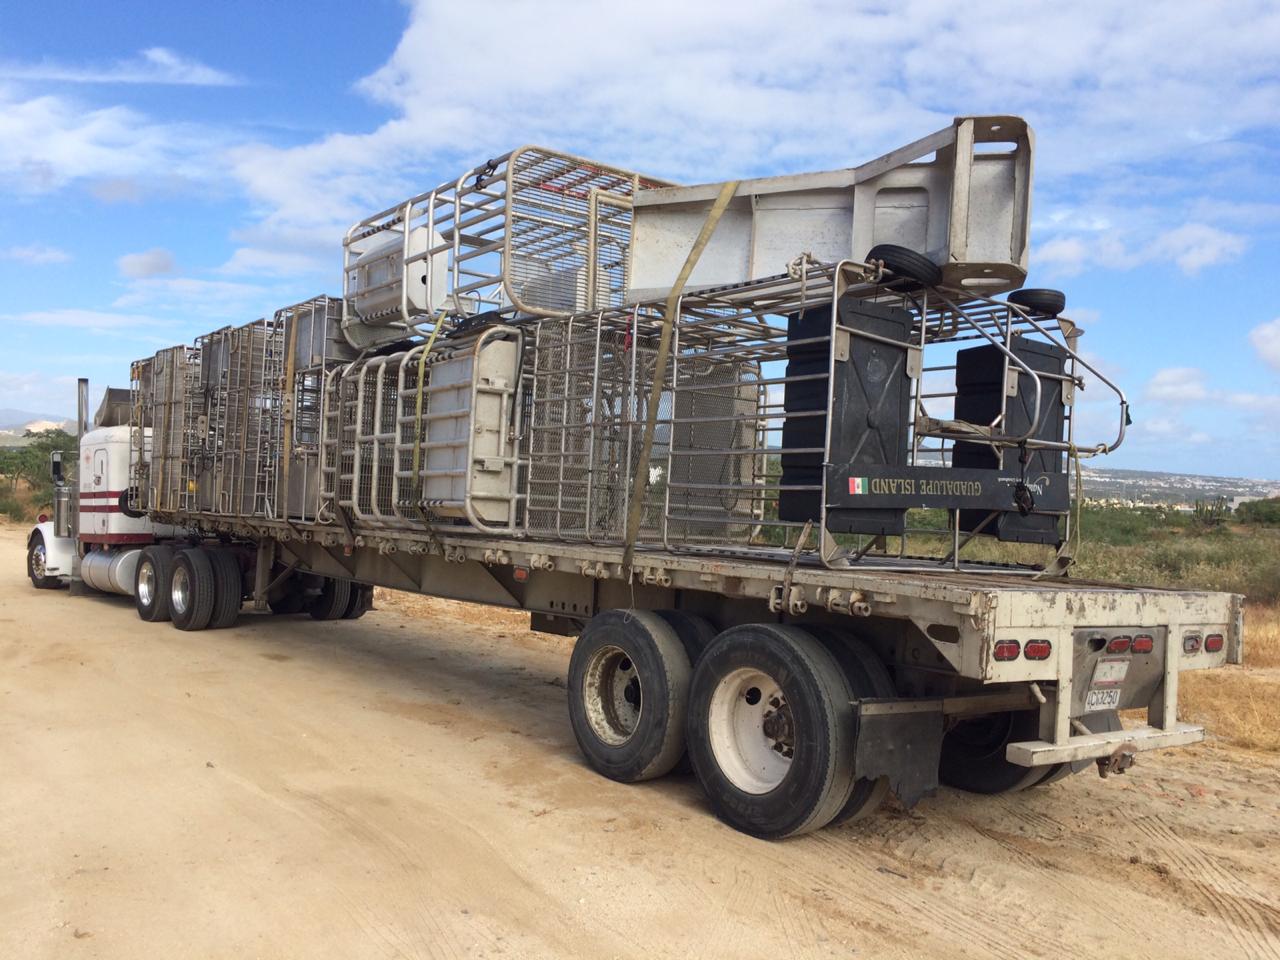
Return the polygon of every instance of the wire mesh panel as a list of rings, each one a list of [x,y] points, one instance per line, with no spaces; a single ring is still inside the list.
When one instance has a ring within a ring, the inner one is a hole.
[[[651,314],[616,311],[559,321],[545,320],[538,325],[532,384],[526,526],[531,535],[616,543],[623,538],[638,464],[650,394],[656,371],[657,337]],[[640,532],[640,537],[650,540],[661,537],[665,463],[671,436],[671,394],[668,389],[660,400],[659,420]]]

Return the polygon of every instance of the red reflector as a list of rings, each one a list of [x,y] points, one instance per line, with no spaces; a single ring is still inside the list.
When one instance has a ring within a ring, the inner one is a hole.
[[[1222,635],[1213,634],[1206,637],[1204,643],[1204,648],[1206,652],[1215,653],[1221,651],[1224,645],[1224,640]]]
[[[1183,644],[1184,652],[1190,654],[1198,652],[1201,647],[1201,637],[1196,634],[1189,634],[1184,637]]]
[[[1147,635],[1140,635],[1133,638],[1131,647],[1131,651],[1136,654],[1148,654],[1152,652],[1154,648],[1154,642],[1152,637]]]
[[[1129,651],[1131,644],[1131,638],[1127,636],[1120,636],[1112,639],[1108,644],[1106,649],[1109,654],[1121,654]]]
[[[1025,643],[1024,656],[1030,660],[1044,660],[1049,658],[1052,649],[1050,640],[1032,640]]]
[[[525,582],[529,579],[530,570],[528,567],[520,566],[513,567],[513,578],[519,582]]]
[[[994,658],[998,661],[1011,661],[1018,657],[1020,650],[1020,643],[1016,640],[1004,640],[996,643],[994,647]]]
[[[38,523],[43,523],[48,522],[49,518],[46,514],[42,513],[38,515],[37,520]]]

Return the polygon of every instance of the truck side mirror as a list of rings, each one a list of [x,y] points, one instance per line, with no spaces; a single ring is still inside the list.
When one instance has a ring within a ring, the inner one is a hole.
[[[64,481],[63,467],[62,462],[63,453],[59,450],[55,450],[50,452],[50,467],[52,477],[55,483],[60,484]]]

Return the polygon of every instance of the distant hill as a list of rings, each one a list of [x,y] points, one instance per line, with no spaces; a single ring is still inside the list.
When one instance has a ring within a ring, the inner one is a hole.
[[[10,408],[0,409],[0,447],[24,446],[27,441],[24,435],[28,429],[36,433],[42,430],[60,428],[69,432],[75,432],[75,420],[55,414],[44,414]]]
[[[1092,499],[1111,499],[1158,504],[1182,504],[1225,497],[1229,501],[1239,498],[1266,497],[1280,495],[1280,480],[1259,478],[1234,478],[1122,469],[1107,469],[1083,467],[1082,474],[1085,497]]]
[[[74,418],[70,418],[57,414],[40,413],[11,408],[0,408],[0,431],[15,432],[21,433],[32,424],[37,423],[59,426],[70,424],[74,426]],[[44,429],[38,426],[32,429]]]

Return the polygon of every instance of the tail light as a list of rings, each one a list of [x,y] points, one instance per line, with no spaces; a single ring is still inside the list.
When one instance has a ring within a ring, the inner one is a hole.
[[[994,659],[998,661],[1009,661],[1014,660],[1019,656],[1020,650],[1020,643],[1016,640],[1003,640],[997,642],[994,646]]]
[[[1152,637],[1148,635],[1138,635],[1133,638],[1131,646],[1132,653],[1139,654],[1149,654],[1153,652],[1154,646],[1154,641]]]
[[[1188,654],[1193,654],[1197,652],[1201,649],[1201,637],[1197,634],[1188,634],[1184,636],[1183,643],[1184,652]]]
[[[1030,640],[1025,644],[1024,651],[1024,656],[1029,660],[1045,660],[1049,658],[1052,650],[1051,642],[1047,640]]]
[[[1122,654],[1128,652],[1131,646],[1131,638],[1128,636],[1122,636],[1111,639],[1106,648],[1108,654]]]
[[[1214,653],[1219,652],[1223,649],[1224,643],[1223,635],[1217,634],[1205,636],[1204,645],[1205,652]]]
[[[44,523],[48,522],[49,518],[47,514],[42,513],[38,515],[37,520],[38,523]]]

